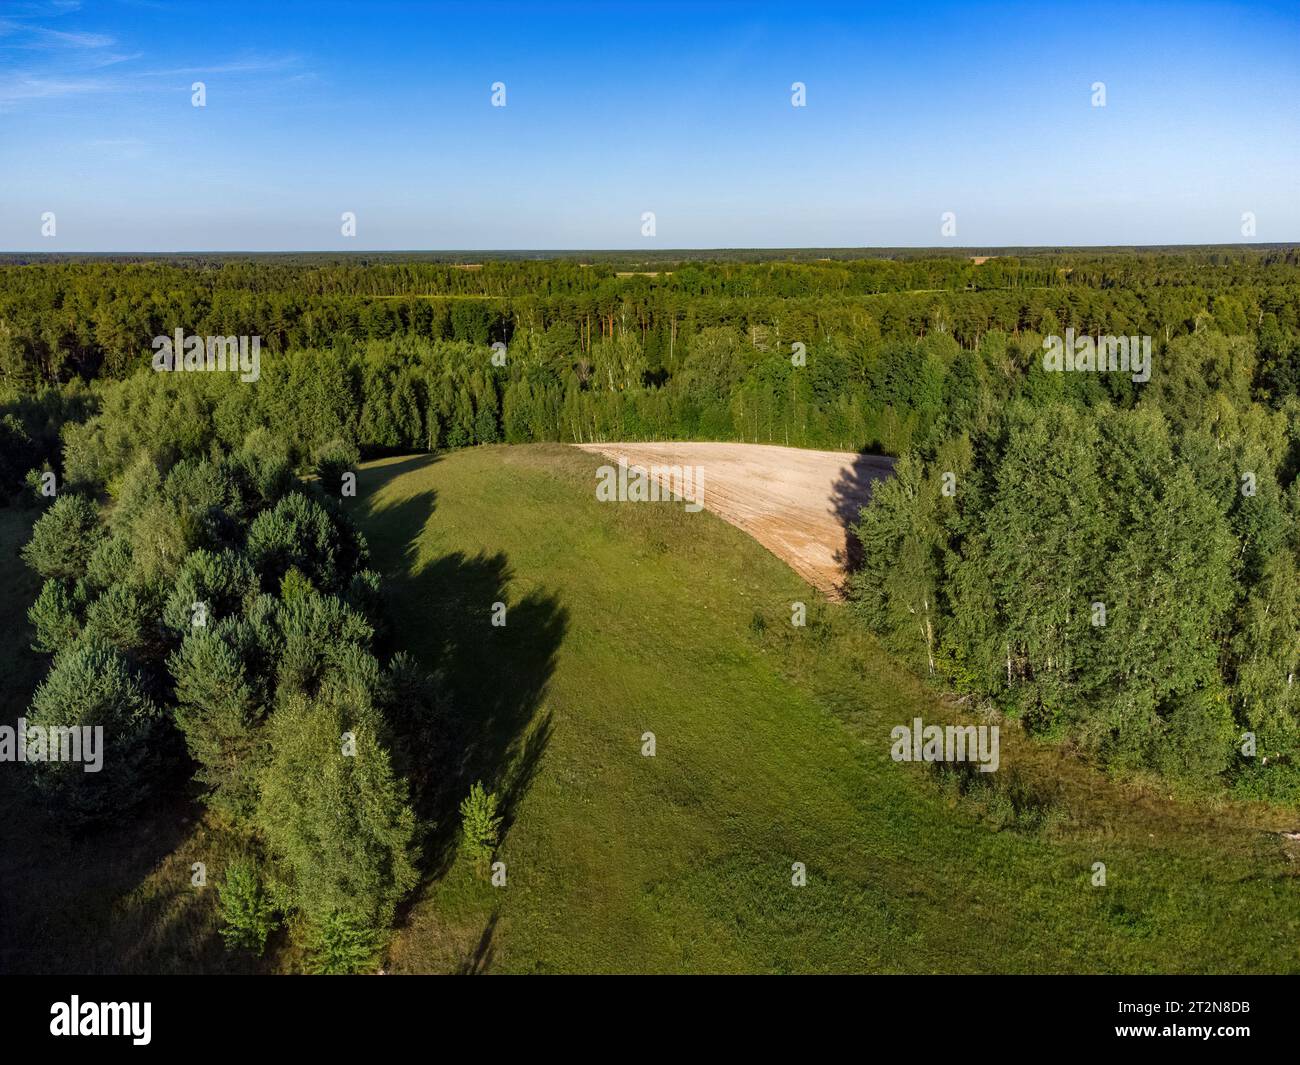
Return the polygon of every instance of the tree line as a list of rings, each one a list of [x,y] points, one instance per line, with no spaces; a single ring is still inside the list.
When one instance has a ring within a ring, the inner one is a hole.
[[[39,728],[102,727],[110,751],[98,773],[66,760],[33,764],[34,793],[65,823],[89,830],[175,788],[179,769],[188,766],[217,823],[243,841],[244,857],[224,869],[218,884],[228,944],[260,953],[275,925],[286,921],[319,972],[354,972],[375,957],[399,900],[417,881],[420,833],[412,797],[437,767],[429,757],[429,734],[436,728],[433,682],[401,653],[381,662],[379,644],[385,627],[379,576],[367,566],[368,546],[324,483],[337,484],[347,456],[324,457],[319,468],[327,482],[296,479],[284,442],[262,429],[223,455],[196,449],[158,453],[141,440],[105,498],[106,483],[87,479],[61,491],[36,522],[22,557],[45,581],[30,612],[35,648],[52,656],[49,672],[32,697],[27,724]]]
[[[257,424],[284,434],[298,464],[337,436],[366,453],[508,441],[703,438],[902,453],[942,435],[982,396],[1001,402],[1033,376],[1044,334],[1150,335],[1159,362],[1179,339],[1212,332],[1253,341],[1257,392],[1275,406],[1300,389],[1300,265],[1293,251],[1237,249],[1173,255],[1066,253],[976,264],[955,258],[766,264],[685,262],[651,276],[622,276],[608,263],[487,262],[479,271],[423,262],[363,263],[306,258],[234,260],[54,261],[0,267],[1,466],[10,495],[33,466],[98,462],[91,440],[127,418],[146,421],[125,436],[169,440],[169,422],[221,425],[216,437],[233,447]],[[149,373],[151,339],[179,328],[196,335],[262,337],[263,377],[251,390],[220,378],[175,389]],[[1103,393],[1120,407],[1133,404],[1138,390],[1113,375],[1065,384],[1086,399]],[[117,412],[72,436],[65,461],[60,432],[107,407]],[[813,295],[778,295],[791,277]],[[197,421],[176,413],[190,405],[213,411]],[[979,288],[972,278],[998,276],[1002,284]],[[857,278],[847,289],[830,281],[845,273]]]
[[[1297,361],[1261,358],[1263,343],[1206,329],[1174,340],[1153,362],[1150,383],[1107,390],[1094,374],[1048,373],[1036,368],[1007,387],[993,366],[978,366],[960,415],[899,459],[893,478],[878,485],[856,528],[864,562],[851,581],[855,608],[868,625],[922,674],[1020,719],[1031,732],[1071,744],[1103,764],[1291,802],[1300,800],[1300,481],[1300,401],[1287,386]]]

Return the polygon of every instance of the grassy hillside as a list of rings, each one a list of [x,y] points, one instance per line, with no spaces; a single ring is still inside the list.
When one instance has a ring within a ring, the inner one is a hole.
[[[1007,734],[994,786],[890,761],[888,730],[919,715],[934,723],[953,714],[765,550],[711,515],[668,504],[599,504],[593,496],[595,456],[541,444],[375,462],[363,469],[353,507],[392,586],[395,642],[444,674],[450,727],[466,748],[451,759],[425,885],[404,918],[388,962],[392,971],[963,971],[1300,971],[1297,858],[1275,831],[1289,825],[1275,812],[1176,800],[1147,785],[1118,785],[1058,753]],[[490,888],[453,857],[454,799],[479,777],[506,797],[506,887]],[[807,627],[789,625],[794,600],[810,605]],[[807,865],[807,887],[791,886],[793,862]],[[1091,886],[1096,862],[1106,863],[1107,886]],[[505,627],[490,624],[496,602],[508,606]],[[656,757],[640,753],[646,731],[656,736]]]

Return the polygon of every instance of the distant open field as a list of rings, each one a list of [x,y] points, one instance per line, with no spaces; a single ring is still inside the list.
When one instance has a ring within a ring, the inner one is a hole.
[[[702,505],[726,521],[745,531],[827,596],[837,599],[855,546],[848,529],[870,497],[871,482],[890,473],[894,461],[888,457],[754,444],[671,442],[582,444],[575,446],[653,473],[655,467],[690,466],[703,472]]]

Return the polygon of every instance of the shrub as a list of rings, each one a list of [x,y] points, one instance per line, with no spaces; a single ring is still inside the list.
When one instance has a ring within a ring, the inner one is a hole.
[[[381,636],[386,630],[384,626],[386,618],[381,580],[379,574],[369,569],[354,573],[345,593],[345,602],[367,619]]]
[[[66,484],[92,491],[102,487],[109,473],[109,461],[107,453],[106,435],[101,418],[95,417],[83,423],[69,422],[63,427],[61,433],[64,442],[63,461]]]
[[[288,492],[293,483],[293,469],[287,445],[265,428],[257,428],[248,433],[238,457],[247,486],[258,496],[264,505],[274,504]]]
[[[343,474],[354,470],[360,459],[360,454],[355,445],[336,439],[322,446],[317,452],[315,469],[322,489],[333,496],[340,493]]]
[[[496,416],[493,411],[485,406],[479,410],[474,422],[474,431],[475,441],[480,444],[498,443],[499,437]]]
[[[250,862],[236,862],[227,868],[218,892],[222,924],[220,932],[228,950],[247,949],[260,956],[264,950],[267,937],[277,924],[274,914],[274,907],[269,899],[256,869]]]
[[[87,583],[96,590],[104,590],[114,584],[128,580],[134,570],[134,561],[131,543],[121,536],[111,536],[100,541],[88,560],[86,577]]]
[[[349,542],[352,538],[341,533],[323,506],[299,492],[292,492],[278,502],[275,507],[258,515],[249,529],[247,551],[249,559],[262,579],[262,587],[268,590],[278,588],[289,568],[298,568],[316,587],[334,591],[342,575],[357,561],[355,545]]]
[[[164,486],[164,496],[178,511],[189,510],[201,514],[211,510],[224,510],[237,511],[240,506],[239,490],[233,473],[225,464],[202,458],[181,460],[168,473]]]
[[[85,615],[85,632],[124,652],[149,657],[159,654],[159,633],[156,618],[156,604],[130,584],[120,583],[111,586],[88,606]]]
[[[1226,693],[1217,688],[1186,695],[1176,700],[1167,718],[1164,734],[1159,740],[1153,762],[1166,775],[1200,781],[1209,781],[1224,771],[1233,755],[1234,724]]]
[[[182,516],[160,499],[146,506],[132,522],[128,533],[135,571],[143,583],[160,587],[173,583],[183,561],[199,539],[199,529],[192,515]]]
[[[286,572],[280,584],[279,594],[282,601],[286,603],[292,603],[312,594],[314,589],[309,579],[296,567],[290,567]]]
[[[115,532],[129,530],[148,508],[155,504],[161,496],[163,485],[163,477],[153,457],[148,452],[140,454],[111,487],[111,492],[116,502],[109,516],[109,525]]]
[[[373,628],[365,618],[336,597],[311,592],[284,602],[277,614],[276,620],[282,641],[276,664],[276,682],[281,694],[313,691],[329,663],[351,645],[369,646],[374,634]]]
[[[462,820],[461,849],[481,870],[490,862],[498,844],[501,819],[497,814],[498,800],[496,794],[486,792],[481,782],[476,782],[460,805],[460,812]]]
[[[204,605],[202,616],[204,625],[210,625],[217,619],[240,614],[257,593],[258,582],[252,567],[243,555],[230,549],[217,553],[199,548],[187,556],[181,566],[164,612],[164,621],[170,629],[182,634],[195,626],[196,602]]]
[[[25,507],[37,507],[50,502],[50,498],[45,494],[45,476],[53,471],[47,461],[41,468],[32,468],[26,474],[24,480],[24,486],[20,494],[20,500]]]
[[[344,975],[357,973],[372,963],[378,948],[378,935],[360,916],[343,911],[334,911],[309,928],[308,947],[310,954],[310,971],[318,975]]]

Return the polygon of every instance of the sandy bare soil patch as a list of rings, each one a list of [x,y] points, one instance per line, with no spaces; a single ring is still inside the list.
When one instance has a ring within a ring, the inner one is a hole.
[[[857,545],[847,530],[869,497],[872,482],[891,473],[892,458],[844,452],[817,451],[761,444],[671,442],[584,444],[575,446],[651,472],[655,466],[693,466],[704,471],[704,507],[746,532],[829,597],[841,598],[846,568],[855,557]],[[664,485],[666,476],[655,476]]]

